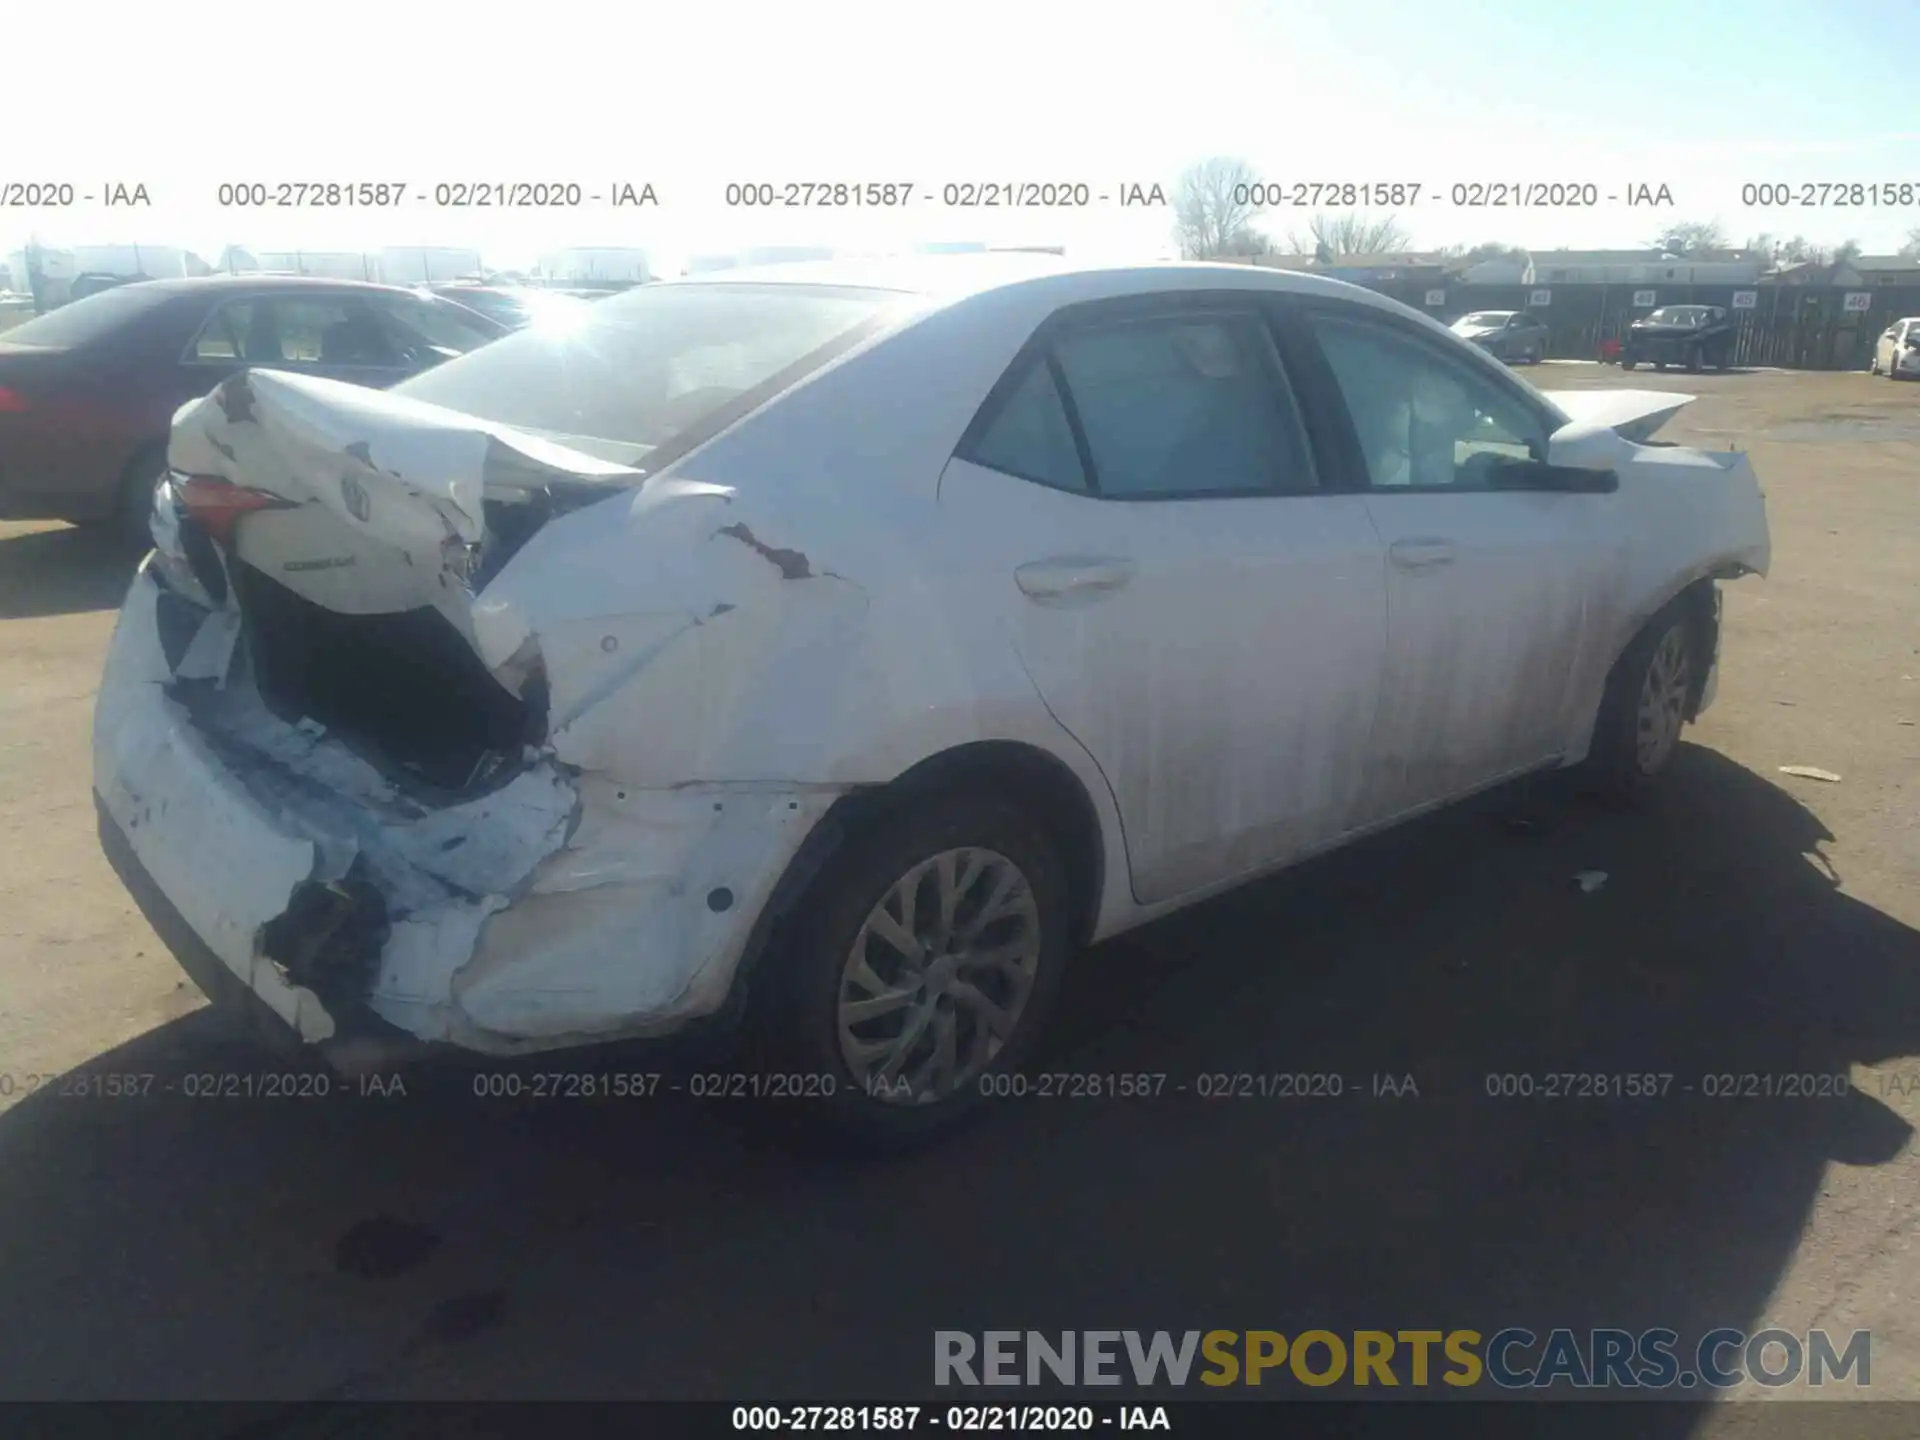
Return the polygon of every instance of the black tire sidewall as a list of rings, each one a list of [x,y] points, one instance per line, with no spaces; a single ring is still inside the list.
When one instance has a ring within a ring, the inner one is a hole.
[[[839,1052],[837,1010],[842,968],[853,939],[876,903],[914,865],[943,850],[965,847],[992,849],[1011,859],[1027,878],[1039,909],[1042,934],[1039,967],[1015,1031],[984,1074],[992,1075],[1016,1068],[1030,1055],[1050,1016],[1073,944],[1070,918],[1071,892],[1054,842],[1041,824],[1019,806],[998,796],[938,796],[889,814],[858,835],[812,885],[787,938],[767,960],[773,973],[763,976],[758,1003],[761,1065],[785,1065],[798,1077],[833,1077],[832,1094],[800,1096],[803,1117],[814,1129],[864,1148],[895,1148],[945,1133],[975,1115],[986,1097],[978,1077],[947,1100],[924,1106],[894,1105],[867,1095]]]
[[[1651,617],[1625,649],[1607,680],[1590,746],[1587,770],[1604,794],[1619,799],[1636,799],[1655,783],[1672,763],[1673,749],[1653,772],[1642,770],[1638,758],[1638,705],[1653,657],[1665,635],[1678,623],[1684,631],[1691,683],[1697,684],[1697,638],[1678,599]]]
[[[164,444],[147,447],[137,454],[124,471],[116,497],[112,524],[131,542],[145,546],[151,544],[151,522],[154,492],[166,471],[167,452]]]

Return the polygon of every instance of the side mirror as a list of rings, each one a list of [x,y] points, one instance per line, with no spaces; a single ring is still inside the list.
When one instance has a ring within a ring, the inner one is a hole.
[[[1589,422],[1572,422],[1553,433],[1548,442],[1548,463],[1559,468],[1601,472],[1615,471],[1625,458],[1629,443],[1612,428]]]

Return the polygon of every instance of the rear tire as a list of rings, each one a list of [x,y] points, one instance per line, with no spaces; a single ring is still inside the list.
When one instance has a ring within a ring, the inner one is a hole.
[[[816,879],[789,934],[768,957],[755,992],[752,1033],[761,1069],[800,1078],[807,1092],[790,1102],[816,1138],[863,1151],[899,1151],[948,1133],[977,1115],[996,1077],[1016,1068],[1029,1056],[1052,1008],[1072,945],[1071,892],[1054,840],[1026,810],[994,795],[934,795],[875,821]]]
[[[129,544],[136,545],[143,551],[152,548],[151,524],[155,490],[165,475],[167,466],[165,443],[145,447],[131,460],[123,473],[118,489],[113,514],[101,520],[102,528],[110,528]]]
[[[1704,369],[1704,361],[1701,349],[1697,346],[1688,352],[1685,362],[1685,368],[1688,374],[1699,374]]]
[[[1623,355],[1619,362],[1623,371],[1631,371],[1635,369],[1638,361]]]
[[[1651,618],[1625,650],[1607,679],[1585,768],[1592,787],[1610,800],[1632,801],[1644,794],[1667,768],[1677,748],[1699,682],[1698,667],[1707,661],[1700,653],[1700,638],[1683,600],[1676,599]]]

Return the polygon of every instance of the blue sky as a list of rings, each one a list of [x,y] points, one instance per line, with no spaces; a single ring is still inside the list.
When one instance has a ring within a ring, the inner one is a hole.
[[[447,23],[443,9],[333,0],[326,7],[248,7],[244,23],[179,23],[150,6],[116,20],[117,43],[79,64],[10,68],[6,108],[15,119],[3,178],[143,181],[155,203],[150,211],[0,212],[0,244],[12,249],[32,226],[50,243],[176,243],[213,255],[225,243],[313,249],[468,243],[505,266],[557,245],[639,244],[664,257],[779,243],[865,248],[936,239],[1065,244],[1086,255],[1145,256],[1166,248],[1171,215],[1157,210],[966,212],[938,204],[944,184],[983,180],[1086,181],[1097,191],[1172,180],[1185,164],[1213,153],[1241,156],[1269,180],[1400,180],[1425,186],[1423,200],[1397,214],[1418,246],[1498,240],[1538,247],[1637,245],[1669,219],[1718,220],[1735,242],[1762,231],[1890,251],[1920,222],[1920,208],[1743,207],[1742,182],[1898,181],[1920,190],[1920,105],[1913,100],[1920,17],[1917,0],[1608,0],[1275,0],[977,1],[945,6],[846,0],[700,6],[557,7],[523,22]],[[418,198],[394,212],[233,211],[216,204],[222,181],[403,180],[421,195],[438,182],[565,179],[599,192],[618,179],[655,184],[658,209],[507,212],[440,209]],[[723,203],[728,180],[913,181],[924,199],[909,212],[745,211]],[[1508,180],[1670,186],[1673,209],[1473,210],[1448,203],[1452,184]],[[1304,229],[1308,209],[1262,216],[1269,232]]]

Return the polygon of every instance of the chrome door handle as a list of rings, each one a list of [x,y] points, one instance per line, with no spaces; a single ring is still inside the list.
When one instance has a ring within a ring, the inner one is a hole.
[[[1097,597],[1116,591],[1127,583],[1134,573],[1134,561],[1117,557],[1060,557],[1034,561],[1020,566],[1015,570],[1016,583],[1024,594],[1038,600]]]
[[[1455,557],[1455,547],[1452,541],[1439,538],[1421,538],[1396,541],[1389,547],[1389,557],[1397,567],[1408,570],[1428,569],[1451,563]]]

